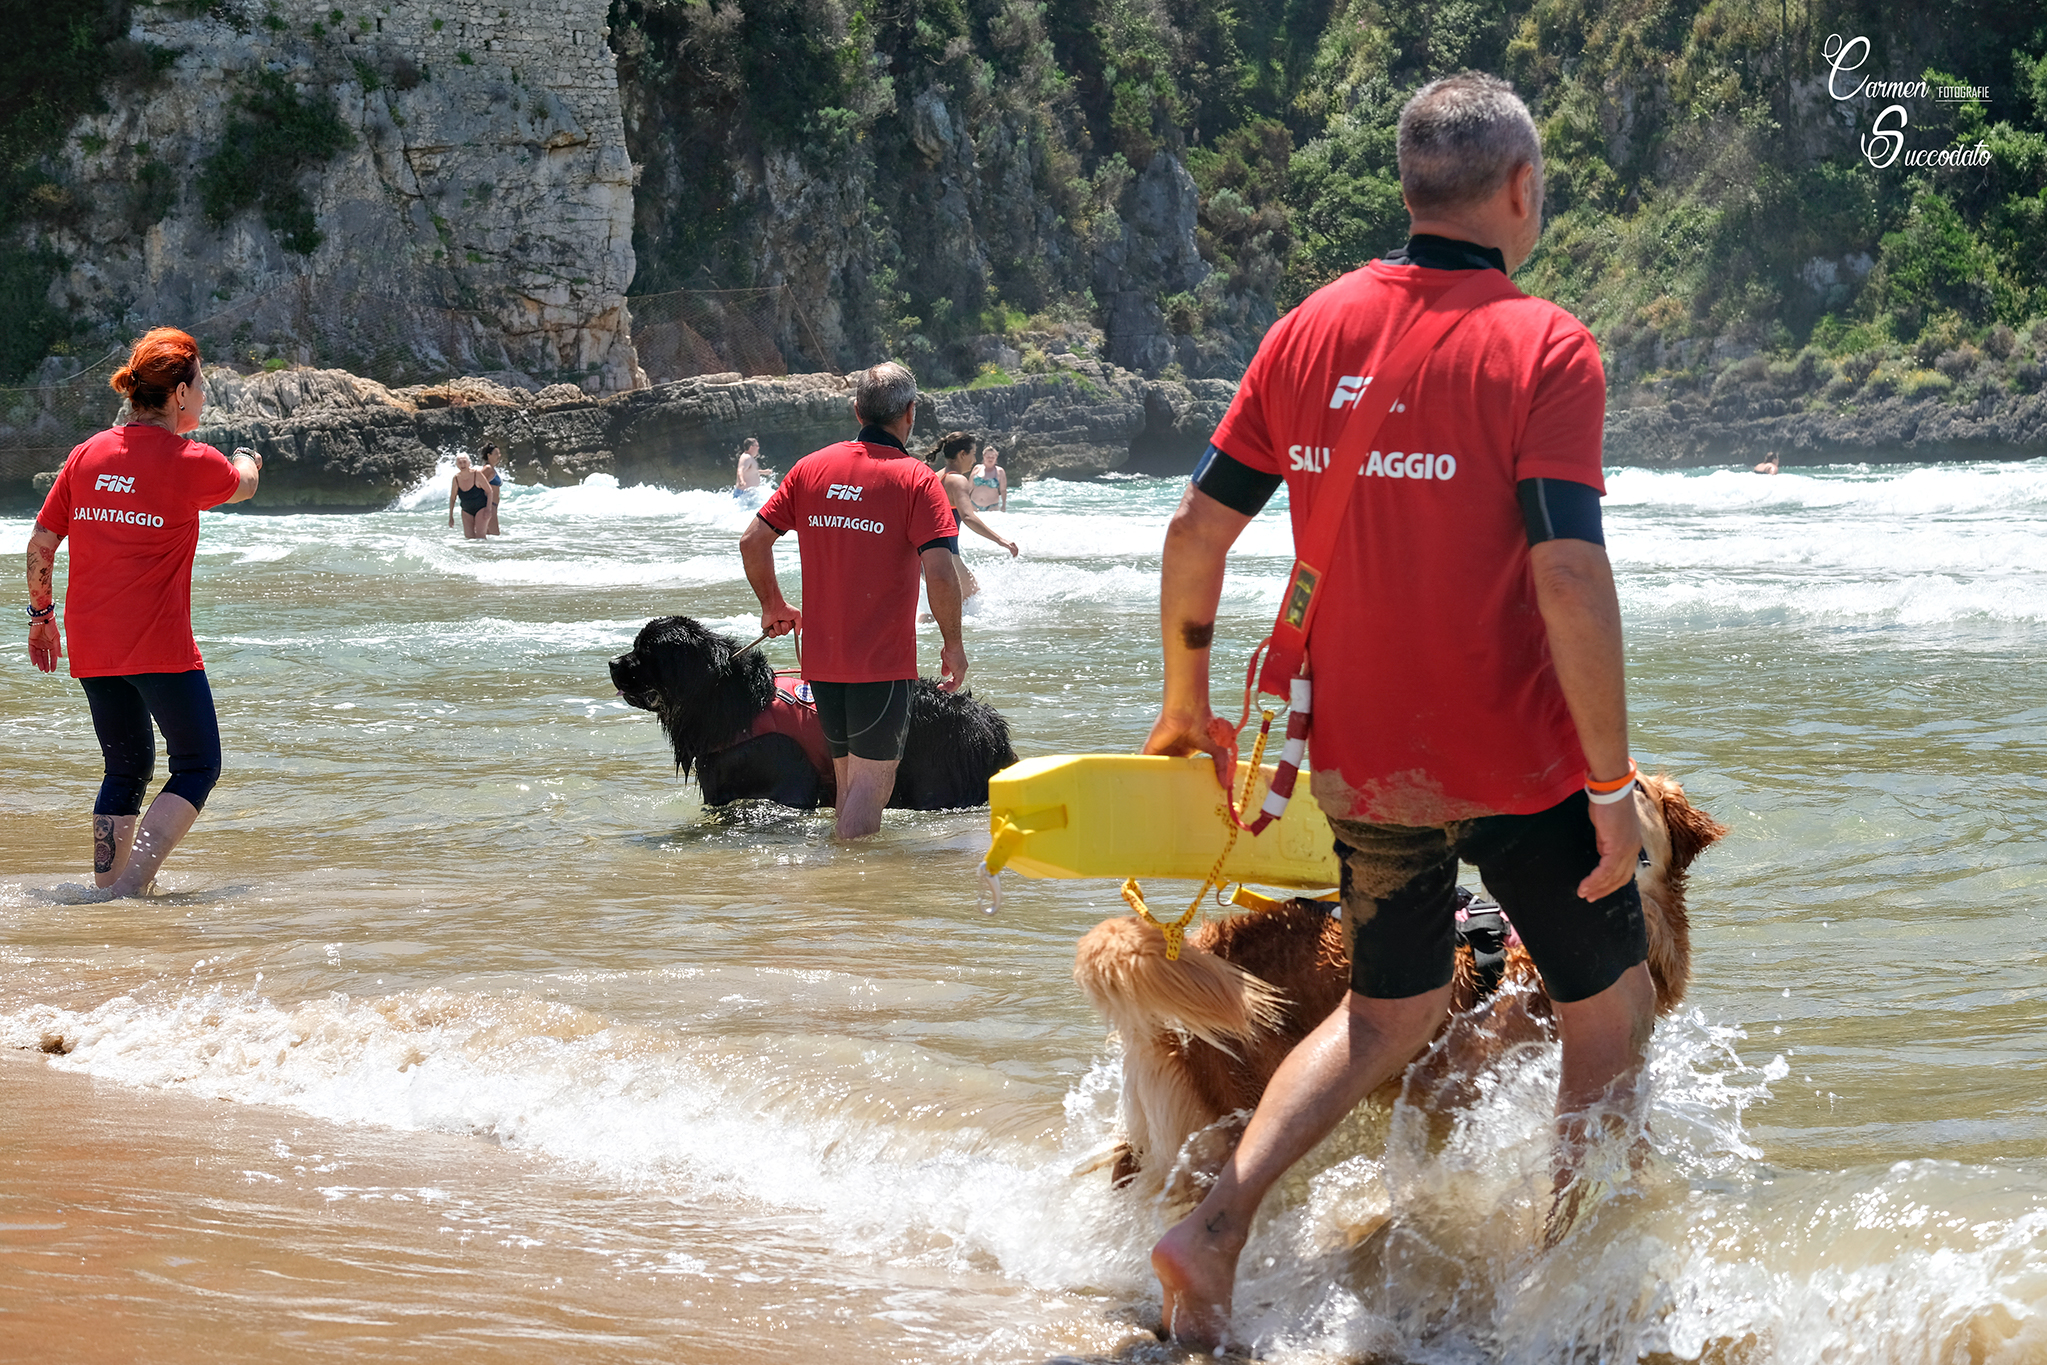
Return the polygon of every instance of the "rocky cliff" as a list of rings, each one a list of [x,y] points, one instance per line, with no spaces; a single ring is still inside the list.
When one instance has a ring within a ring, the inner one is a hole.
[[[520,482],[566,485],[600,472],[630,483],[709,489],[729,485],[740,442],[755,435],[773,468],[851,433],[850,386],[838,376],[802,375],[765,379],[716,374],[603,397],[562,384],[531,394],[478,379],[394,390],[335,371],[295,371],[249,377],[219,376],[201,438],[224,449],[246,444],[266,454],[263,508],[362,509],[386,505],[454,453],[492,442],[503,447]],[[1895,396],[1847,411],[1677,399],[1609,412],[1605,454],[1607,465],[1671,468],[1754,463],[1773,450],[1788,464],[2032,458],[2047,452],[2047,393],[1979,399],[1970,405]],[[1077,360],[1059,373],[1017,384],[929,393],[921,405],[913,446],[928,447],[945,431],[964,428],[1000,446],[1013,479],[1086,477],[1113,470],[1181,476],[1191,469],[1235,392],[1230,381],[1159,381],[1090,360]]]
[[[154,66],[152,77],[69,129],[49,184],[64,206],[29,225],[29,244],[68,262],[50,289],[88,337],[114,340],[166,320],[196,329],[213,356],[244,362],[318,355],[388,379],[503,370],[608,392],[636,383],[625,292],[632,280],[633,167],[627,154],[604,0],[439,0],[434,4],[351,4],[338,0],[220,0],[207,4],[137,4],[125,44]]]
[[[768,465],[781,469],[810,450],[853,434],[850,385],[837,375],[750,379],[734,374],[699,377],[616,395],[594,396],[566,383],[529,393],[480,379],[394,389],[338,371],[297,370],[251,376],[215,375],[207,424],[194,435],[222,449],[249,445],[265,455],[264,509],[359,510],[386,505],[456,451],[476,452],[486,441],[503,447],[519,482],[565,485],[602,472],[626,482],[702,488],[729,485],[737,449],[748,435],[760,438]],[[1088,360],[1024,384],[929,393],[920,407],[915,442],[930,445],[946,430],[969,429],[1000,446],[1013,479],[1086,475],[1132,466],[1177,471],[1189,469],[1226,407],[1234,386],[1221,381],[1159,382]]]

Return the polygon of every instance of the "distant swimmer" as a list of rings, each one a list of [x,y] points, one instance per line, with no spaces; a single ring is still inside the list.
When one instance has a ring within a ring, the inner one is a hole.
[[[481,540],[487,533],[487,518],[492,498],[490,486],[483,472],[473,468],[467,453],[456,456],[457,473],[452,478],[448,511],[448,524],[453,527],[455,507],[460,502],[465,538]]]
[[[51,673],[65,650],[52,596],[56,550],[68,535],[71,546],[63,617],[69,628],[70,672],[84,690],[105,764],[93,815],[94,883],[118,898],[146,893],[163,862],[192,826],[221,772],[222,754],[214,700],[191,626],[191,579],[202,509],[246,501],[256,493],[263,459],[255,451],[237,450],[232,458],[185,435],[199,426],[205,402],[198,345],[183,331],[157,327],[143,336],[109,384],[129,399],[128,422],[89,439],[72,451],[37,516],[27,550],[29,653],[37,669]],[[154,724],[162,731],[168,752],[169,779],[143,815],[141,801],[155,768]]]
[[[980,464],[973,469],[971,494],[974,506],[978,511],[999,510],[1006,513],[1007,491],[1007,474],[998,464],[1000,453],[998,448],[991,444],[982,451]]]
[[[770,489],[765,477],[773,472],[765,469],[759,461],[760,444],[757,438],[748,437],[737,458],[736,482],[731,492],[736,499],[747,505],[757,507],[763,502]]]
[[[1014,557],[1019,553],[1018,544],[1003,537],[980,518],[971,500],[971,486],[967,471],[974,467],[975,437],[968,433],[955,431],[944,437],[934,452],[947,498],[953,510],[955,535],[962,526],[970,527],[982,536],[1002,546]],[[979,594],[979,584],[955,548],[954,558],[961,585],[963,600]]]
[[[502,454],[495,444],[487,444],[481,452],[482,466],[479,472],[487,474],[489,502],[484,515],[487,522],[486,535],[502,535],[499,517],[503,485],[509,481]]]
[[[1772,451],[1768,453],[1765,460],[1754,467],[1754,472],[1761,474],[1772,475],[1779,473],[1779,462],[1776,452]]]

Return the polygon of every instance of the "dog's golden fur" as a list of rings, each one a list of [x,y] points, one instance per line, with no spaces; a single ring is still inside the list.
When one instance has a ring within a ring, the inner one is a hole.
[[[1178,962],[1167,962],[1161,931],[1131,915],[1105,921],[1082,938],[1076,950],[1075,979],[1123,1040],[1123,1139],[1115,1155],[1115,1179],[1156,1190],[1189,1137],[1253,1108],[1283,1057],[1340,1004],[1348,989],[1349,965],[1341,926],[1326,903],[1294,899],[1271,908],[1211,921],[1189,935]],[[1685,901],[1687,870],[1697,855],[1727,831],[1688,800],[1675,779],[1645,776],[1635,798],[1649,865],[1638,873],[1648,940],[1648,963],[1661,1015],[1682,1002],[1690,977],[1689,925]],[[1515,1043],[1548,1037],[1552,1012],[1532,962],[1517,940],[1508,947],[1502,984],[1480,1011],[1481,992],[1469,947],[1459,943],[1449,1014],[1460,1032],[1428,1059],[1435,1094],[1452,1098],[1458,1088],[1442,1082],[1475,1075],[1482,1064]],[[1225,1127],[1193,1162],[1213,1169],[1225,1158],[1240,1128]]]

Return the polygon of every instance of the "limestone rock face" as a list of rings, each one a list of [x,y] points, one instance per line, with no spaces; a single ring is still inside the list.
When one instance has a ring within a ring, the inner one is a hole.
[[[1608,413],[1603,457],[1608,465],[1678,467],[1755,463],[1774,450],[1785,465],[1873,461],[1941,461],[2033,458],[2047,452],[2047,393],[2004,394],[1963,404],[1893,397],[1860,405],[1853,412],[1804,411],[1754,412],[1752,406],[1690,398]]]
[[[365,8],[339,19],[329,0],[223,0],[210,6],[135,5],[132,38],[179,53],[159,84],[72,128],[62,174],[86,209],[74,224],[44,231],[43,241],[75,263],[53,288],[61,304],[111,334],[165,322],[195,331],[215,358],[302,357],[294,342],[381,374],[512,371],[541,382],[565,378],[597,392],[632,388],[637,375],[624,292],[635,274],[631,241],[634,169],[626,153],[613,54],[606,41],[607,0],[462,0]],[[203,169],[266,76],[280,77],[298,99],[332,102],[353,143],[296,178],[320,241],[302,255],[252,207],[219,226],[208,219],[199,194]],[[137,191],[145,182],[163,187],[152,201]]]
[[[1095,264],[1096,295],[1106,303],[1103,327],[1108,339],[1108,359],[1118,365],[1152,374],[1177,360],[1178,346],[1155,299],[1161,294],[1191,293],[1211,272],[1199,253],[1195,235],[1199,206],[1198,188],[1179,159],[1161,149],[1125,196],[1122,211],[1098,242]]]
[[[573,484],[596,472],[624,481],[693,489],[729,486],[741,442],[757,436],[768,467],[784,471],[801,455],[855,433],[849,381],[825,374],[746,380],[735,374],[705,376],[616,395],[593,396],[566,385],[533,393],[484,380],[391,389],[335,370],[214,378],[208,421],[194,436],[223,450],[249,445],[266,457],[262,496],[265,508],[364,509],[386,505],[456,453],[498,444],[520,483]],[[1147,472],[1175,474],[1190,470],[1234,388],[1221,381],[1162,382],[1097,364],[1016,384],[926,394],[911,445],[921,454],[945,431],[962,428],[1000,446],[1013,480],[1090,476],[1128,466],[1140,454]]]

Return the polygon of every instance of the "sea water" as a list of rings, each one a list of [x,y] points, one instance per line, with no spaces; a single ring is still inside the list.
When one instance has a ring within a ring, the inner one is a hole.
[[[0,744],[0,1358],[49,1360],[328,1359],[1038,1361],[1060,1356],[1165,1359],[1147,1256],[1166,1214],[1080,1170],[1115,1136],[1119,1054],[1069,978],[1075,938],[1120,907],[1113,885],[1009,878],[999,916],[974,904],[986,815],[890,813],[878,839],[840,847],[822,816],[753,805],[709,812],[676,773],[653,718],[617,700],[604,666],[651,616],[683,612],[746,640],[759,630],[735,547],[749,514],[724,493],[616,485],[506,489],[503,538],[471,543],[445,523],[447,469],[380,514],[205,516],[195,574],[195,627],[221,710],[226,774],[150,901],[85,903],[98,757],[81,693],[6,644]],[[1693,870],[1694,988],[1655,1036],[1647,1164],[1544,1248],[1554,1049],[1512,1055],[1446,1129],[1409,1107],[1362,1114],[1271,1199],[1242,1263],[1236,1331],[1268,1361],[2014,1361],[2047,1359],[2047,961],[2047,460],[2018,463],[1610,473],[1606,521],[1626,618],[1634,751],[1733,829]],[[1024,553],[962,540],[983,589],[966,620],[973,690],[1008,718],[1019,754],[1135,749],[1156,713],[1158,552],[1180,481],[1114,477],[1023,485],[991,519]],[[1217,702],[1234,706],[1244,657],[1274,611],[1291,546],[1279,504],[1251,525],[1233,554],[1217,632]],[[0,520],[0,549],[18,557],[32,523]]]

